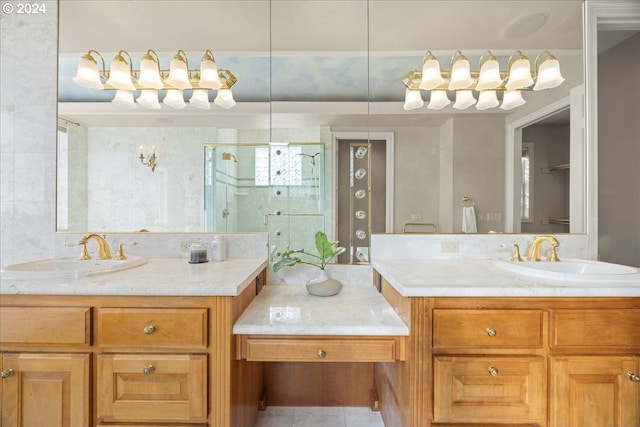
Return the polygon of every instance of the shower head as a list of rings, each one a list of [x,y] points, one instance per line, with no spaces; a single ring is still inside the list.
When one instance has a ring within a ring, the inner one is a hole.
[[[235,164],[236,163],[238,162],[237,158],[234,154],[227,152],[223,152],[222,155],[222,160],[233,160]]]

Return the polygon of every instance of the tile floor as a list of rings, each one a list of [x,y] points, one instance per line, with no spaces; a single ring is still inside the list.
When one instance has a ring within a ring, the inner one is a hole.
[[[367,407],[286,407],[269,407],[264,411],[259,411],[257,421],[255,427],[385,427],[379,412],[373,412]]]

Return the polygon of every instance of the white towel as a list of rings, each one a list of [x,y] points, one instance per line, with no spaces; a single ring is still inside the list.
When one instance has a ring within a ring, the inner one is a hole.
[[[475,212],[474,206],[464,206],[462,209],[462,232],[467,233],[477,233],[476,217]]]

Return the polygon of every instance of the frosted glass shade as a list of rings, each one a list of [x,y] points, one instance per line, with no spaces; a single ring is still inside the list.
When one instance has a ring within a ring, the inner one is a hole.
[[[484,90],[486,91],[481,91],[476,104],[476,109],[480,110],[484,110],[497,107],[499,104],[497,97],[496,91],[490,90]]]
[[[89,54],[85,54],[80,60],[78,66],[76,75],[72,80],[82,87],[84,87],[101,90],[104,89],[101,81],[97,63],[93,57]]]
[[[530,62],[526,57],[522,56],[515,61],[513,63],[510,68],[508,80],[505,86],[507,90],[512,91],[528,87],[532,85],[533,81],[530,70]]]
[[[427,107],[429,109],[437,110],[441,109],[450,104],[451,101],[448,99],[447,94],[445,90],[431,90],[431,96],[430,101]]]
[[[405,101],[403,107],[404,111],[408,111],[420,108],[425,104],[421,96],[421,92],[418,90],[411,90],[407,88],[405,92]]]
[[[184,108],[186,104],[184,100],[182,90],[176,89],[169,89],[166,94],[164,100],[163,98],[163,103],[171,107],[176,109],[180,109]]]
[[[187,64],[180,56],[176,55],[171,61],[170,65],[169,76],[165,79],[165,83],[177,89],[183,90],[192,88],[189,78]]]
[[[442,77],[440,67],[438,60],[431,56],[423,62],[422,74],[422,78],[419,87],[422,90],[431,90],[436,88],[446,83],[446,80]]]
[[[208,94],[208,90],[204,89],[194,89],[191,97],[189,102],[193,107],[201,109],[207,109],[207,110],[211,108],[209,101]]]
[[[476,86],[476,90],[479,91],[485,90],[494,89],[500,86],[502,82],[499,69],[499,62],[495,59],[489,59],[483,63],[481,67],[478,82]]]
[[[112,59],[109,78],[106,83],[116,89],[128,90],[132,91],[135,90],[133,83],[129,65],[122,56],[118,54]]]
[[[145,108],[150,109],[159,109],[161,108],[160,104],[158,100],[158,91],[155,89],[142,89],[140,96],[135,101]]]
[[[536,82],[532,90],[536,91],[557,87],[565,80],[562,76],[560,70],[559,61],[553,57],[542,62],[538,68],[538,74]]]
[[[200,71],[200,76],[199,87],[203,88],[207,88],[216,90],[221,88],[222,84],[219,77],[218,72],[217,66],[212,56],[206,54],[201,60]]]
[[[146,53],[143,57],[140,64],[140,74],[138,80],[138,85],[144,88],[161,89],[164,87],[162,80],[159,73],[159,65],[150,54]]]
[[[134,95],[133,91],[117,90],[115,96],[111,102],[115,105],[123,108],[132,109],[137,107],[134,100]]]
[[[456,100],[453,106],[453,108],[462,110],[467,108],[473,105],[477,102],[473,95],[472,90],[458,90],[456,93]]]
[[[522,95],[521,91],[505,91],[503,94],[503,100],[502,105],[499,107],[504,110],[509,110],[522,105],[526,103]]]
[[[462,56],[454,62],[451,73],[451,77],[450,82],[448,86],[448,90],[452,90],[465,89],[471,86],[474,80],[471,78],[469,61],[463,56]]]
[[[228,109],[234,107],[236,103],[233,97],[231,90],[227,88],[223,89],[218,90],[216,98],[214,99],[214,103],[219,106],[223,108]]]

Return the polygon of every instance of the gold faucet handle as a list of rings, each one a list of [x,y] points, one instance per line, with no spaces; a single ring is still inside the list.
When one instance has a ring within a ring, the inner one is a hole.
[[[557,246],[553,245],[551,250],[548,256],[547,261],[553,262],[557,262],[561,260],[560,259],[557,254]]]
[[[79,258],[79,260],[87,260],[91,259],[91,257],[88,252],[86,243],[83,243],[79,245],[83,246],[82,247],[82,252]]]
[[[116,256],[113,258],[116,260],[123,260],[127,259],[127,258],[123,251],[124,243],[119,243],[118,247],[118,251]]]
[[[519,245],[517,244],[513,244],[514,250],[513,257],[512,255],[511,261],[518,262],[522,262],[523,260],[520,254]]]

